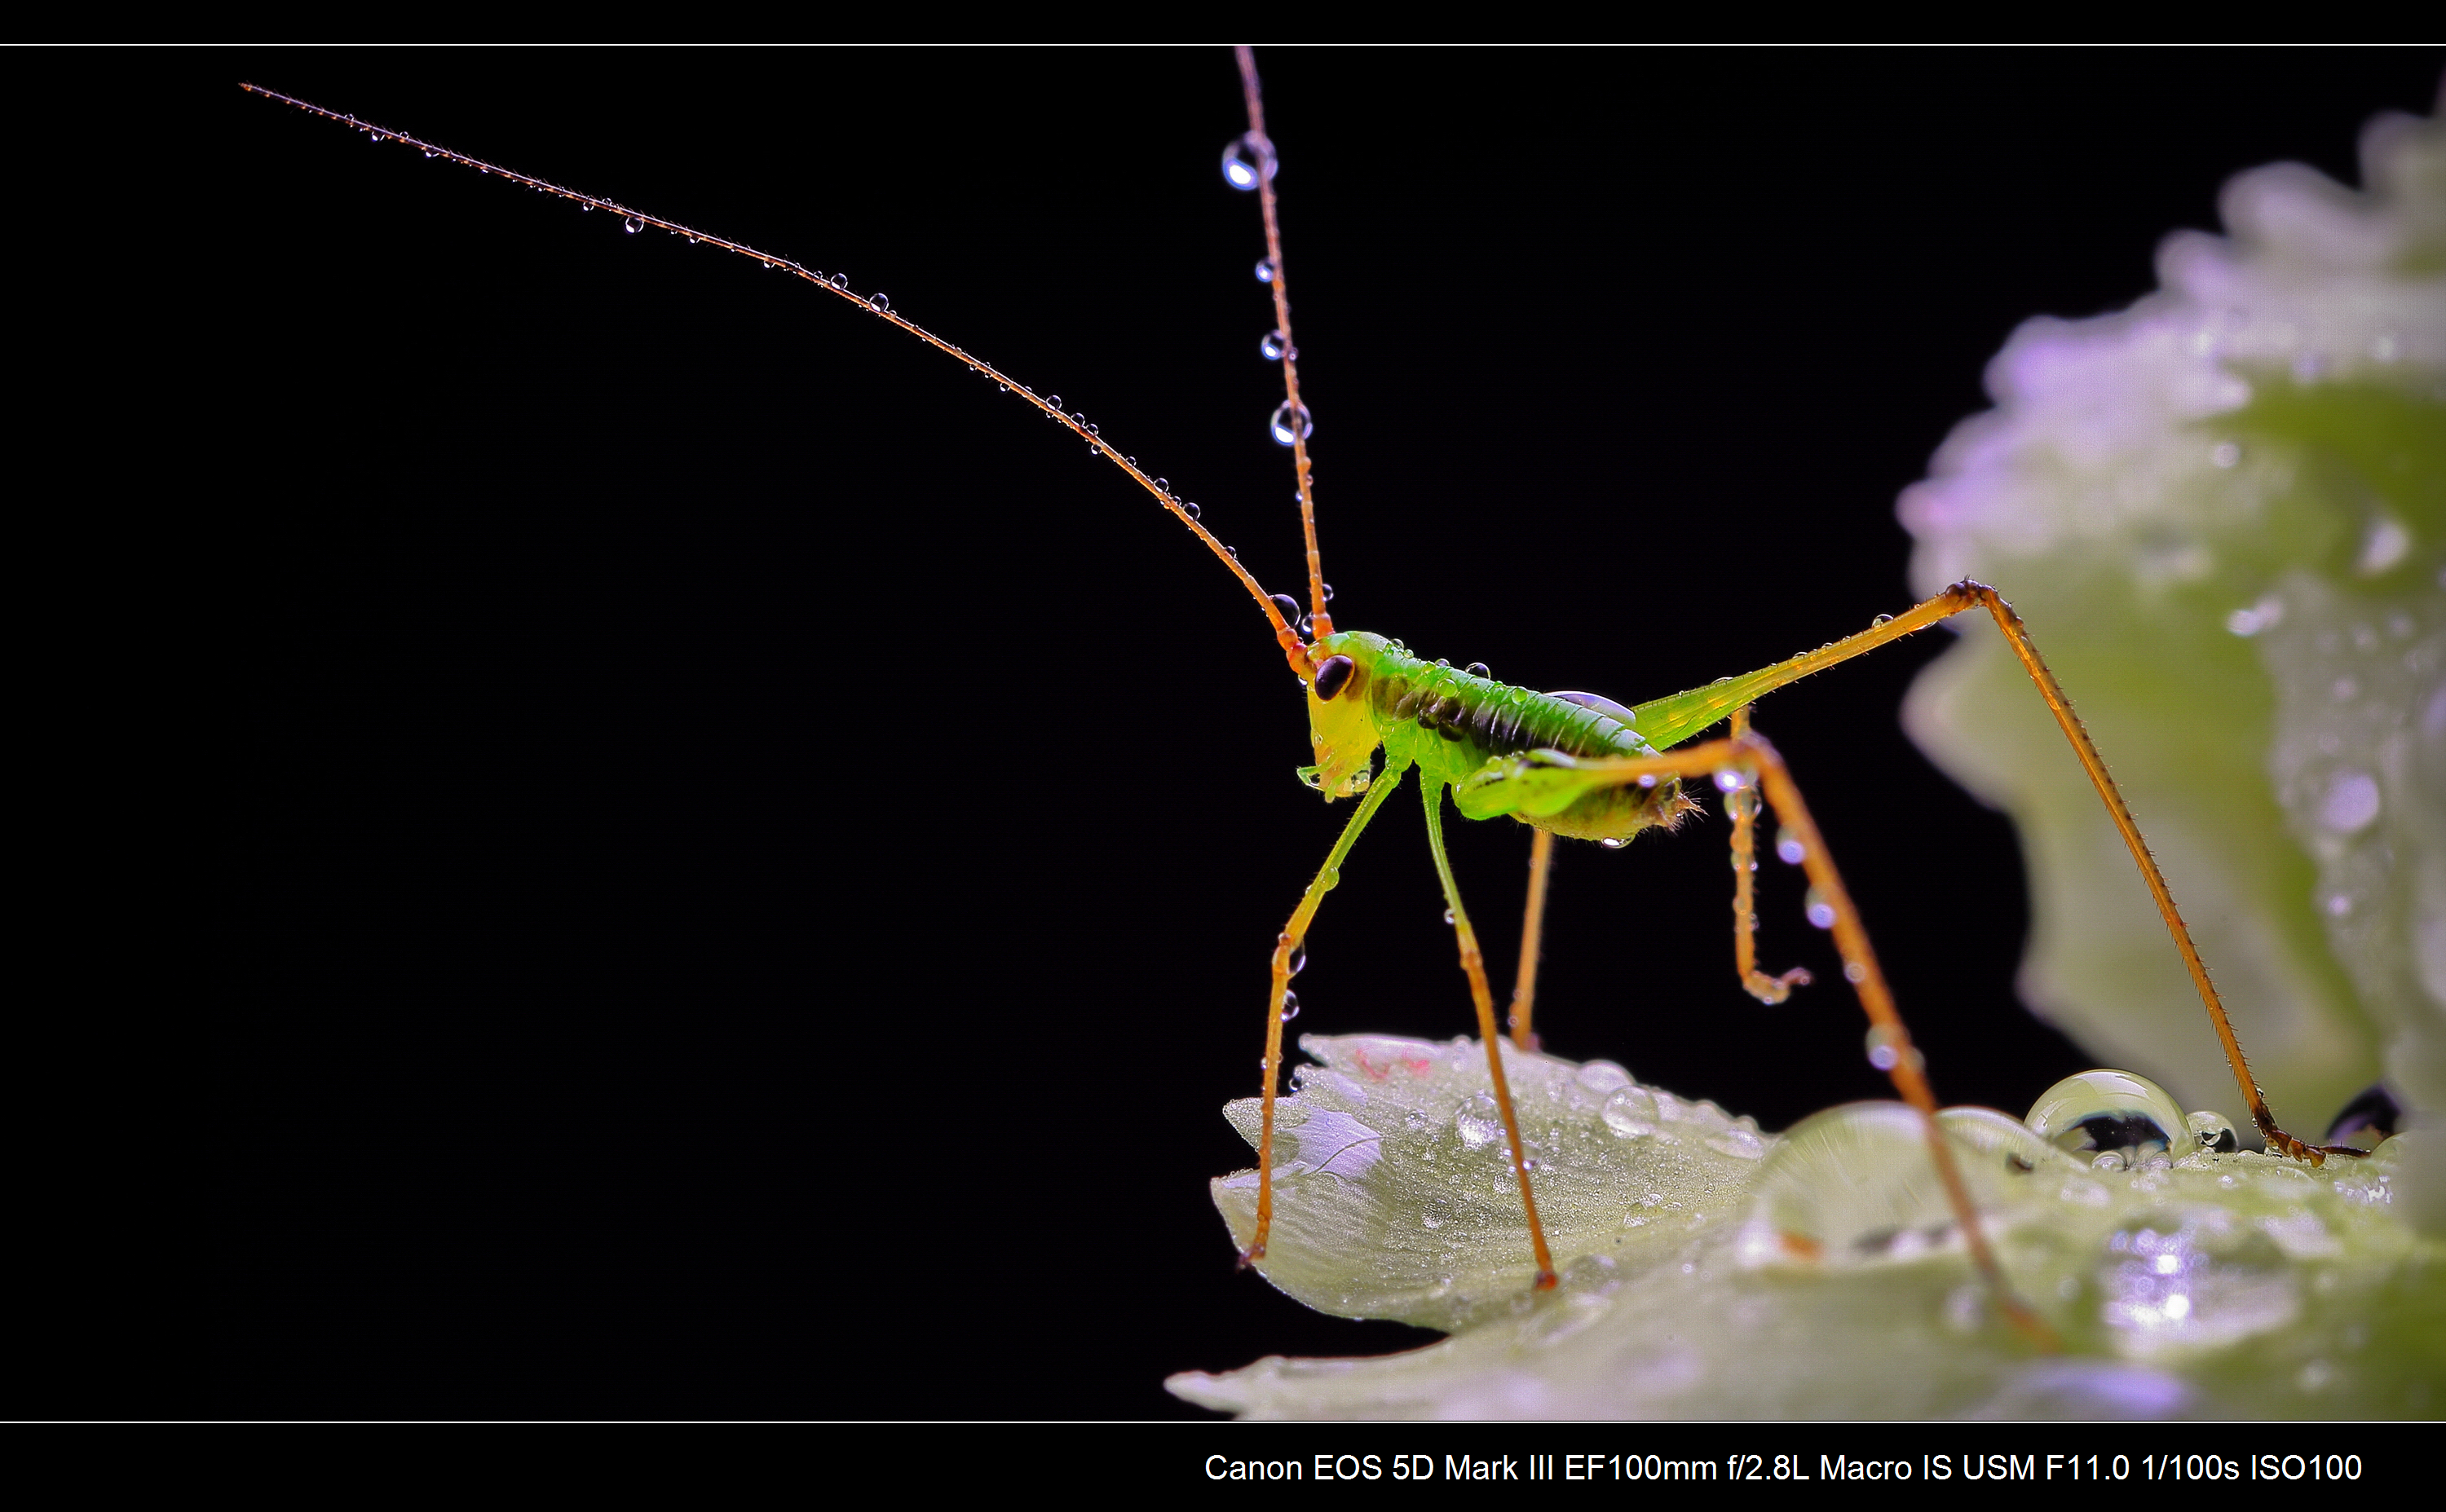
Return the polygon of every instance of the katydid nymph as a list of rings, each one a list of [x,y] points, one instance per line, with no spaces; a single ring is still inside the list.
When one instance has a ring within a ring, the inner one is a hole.
[[[1307,681],[1316,782],[1329,801],[1360,804],[1345,842],[1408,782],[1428,797],[1431,831],[1483,1038],[1491,1047],[1499,1031],[1474,931],[1435,830],[1448,791],[1465,816],[1525,821],[1541,877],[1555,836],[1615,842],[1670,821],[1693,793],[1726,780],[1737,847],[1750,846],[1758,795],[1765,797],[1805,868],[1874,1018],[1885,991],[1855,914],[1772,747],[1746,730],[1710,740],[1706,733],[1778,685],[1968,608],[1983,608],[2010,627],[1989,596],[1970,588],[1814,654],[1731,681],[1629,707],[1591,696],[1549,696],[1413,658],[1397,644],[1337,628],[1325,596],[1321,551],[1311,543],[1308,579],[1286,611],[1192,514],[1191,490],[1170,488],[1153,462],[1141,467],[1047,387],[1040,394],[951,342],[918,335],[1049,417],[1155,495],[1234,576],[1264,614],[1285,662]],[[1344,843],[1282,935],[1264,991],[1267,1018],[1266,1084],[1270,1096],[1281,1068],[1281,1006],[1326,885],[1349,849]],[[633,231],[666,231],[808,278],[817,271],[606,200],[554,188],[552,194],[615,214]],[[1270,249],[1283,377],[1295,385],[1298,357],[1290,333],[1289,289],[1299,269],[1295,247]],[[1250,187],[1270,200],[1274,159],[1261,123],[1251,123],[1234,159]],[[1908,1096],[1914,1082],[1928,1107],[1925,1081],[1889,1007],[1877,1051]],[[1293,386],[1281,397],[1280,429],[1290,441],[1305,505],[1312,508],[1303,402]],[[391,148],[470,160],[364,121],[348,122]],[[1740,961],[1744,982],[1769,993],[1798,986]],[[917,332],[902,313],[873,299],[871,288],[857,301],[877,319]],[[1535,982],[1523,977],[1515,1030],[1526,1040]],[[1517,1130],[1508,1129],[1525,1203],[1533,1202],[1533,1184],[1518,1170]],[[824,273],[821,281],[838,296],[857,294]],[[541,183],[483,164],[509,182]],[[1745,918],[1737,932],[1738,948],[1748,949]],[[1490,1073],[1500,1079],[1500,1061],[1490,1047]]]

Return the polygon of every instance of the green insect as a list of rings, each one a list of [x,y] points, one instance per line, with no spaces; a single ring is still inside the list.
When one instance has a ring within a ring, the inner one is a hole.
[[[853,288],[849,279],[652,214],[487,162],[412,135],[252,84],[255,92],[349,127],[386,146],[467,166],[542,195],[618,217],[630,232],[664,232],[789,274],[921,341],[1048,418],[1126,474],[1197,539],[1247,591],[1305,693],[1314,761],[1301,775],[1327,801],[1356,807],[1277,937],[1263,998],[1265,1121],[1258,1169],[1271,1172],[1273,1099],[1282,1075],[1284,1021],[1296,1007],[1291,988],[1321,908],[1364,830],[1405,786],[1415,787],[1533,1240],[1535,1287],[1552,1287],[1556,1270],[1536,1220],[1534,1185],[1506,1083],[1496,1004],[1479,937],[1453,871],[1442,831],[1446,803],[1467,820],[1511,819],[1532,831],[1530,898],[1507,1027],[1515,1046],[1534,1046],[1535,973],[1556,837],[1619,847],[1647,829],[1669,829],[1699,807],[1693,793],[1717,790],[1732,824],[1736,971],[1757,999],[1779,1003],[1809,980],[1805,971],[1768,974],[1758,965],[1752,872],[1759,820],[1776,821],[1775,852],[1806,871],[1811,921],[1829,930],[1871,1025],[1871,1056],[1905,1100],[1931,1119],[1937,1105],[1850,893],[1781,755],[1747,722],[1750,706],[1769,692],[1964,612],[1985,612],[2007,638],[2111,812],[2149,885],[2223,1044],[2250,1114],[2271,1148],[2314,1161],[2328,1153],[2282,1131],[2258,1092],[2164,883],[2098,755],[2018,618],[1993,588],[1966,582],[1861,632],[1759,671],[1628,706],[1593,694],[1540,692],[1414,654],[1400,641],[1336,625],[1323,571],[1309,448],[1313,421],[1303,400],[1289,291],[1293,276],[1277,214],[1276,158],[1251,54],[1238,54],[1249,126],[1225,153],[1225,175],[1262,207],[1274,325],[1264,345],[1284,383],[1270,427],[1292,457],[1304,529],[1306,581],[1298,596],[1273,595],[1207,527],[1195,503],[1059,399],[911,320],[881,295]],[[2035,1335],[2044,1328],[2017,1302],[1987,1248],[1951,1153],[1928,1121],[1928,1146],[1973,1258],[2011,1316]],[[1262,1259],[1270,1236],[1271,1186],[1261,1182],[1256,1232],[1243,1260]]]

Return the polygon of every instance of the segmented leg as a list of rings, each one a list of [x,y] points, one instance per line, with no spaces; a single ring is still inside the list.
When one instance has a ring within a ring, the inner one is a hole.
[[[1441,834],[1440,812],[1444,791],[1442,783],[1422,779],[1421,790],[1432,855],[1447,902],[1458,943],[1461,965],[1469,982],[1511,1162],[1521,1194],[1538,1271],[1534,1286],[1538,1291],[1553,1288],[1557,1279],[1531,1188],[1517,1119],[1502,1062],[1491,995],[1477,941],[1458,891]]]
[[[1542,946],[1542,928],[1555,836],[1546,830],[1534,830],[1533,841],[1528,897],[1524,914],[1521,946],[1514,998],[1508,1026],[1514,1043],[1521,1049],[1534,1051],[1540,1047],[1532,1026],[1535,983]]]
[[[1736,882],[1734,904],[1736,968],[1744,988],[1759,1000],[1771,1006],[1787,1001],[1794,987],[1807,985],[1814,980],[1806,968],[1797,967],[1771,978],[1757,968],[1756,936],[1758,921],[1754,905],[1756,794],[1746,786],[1725,793],[1725,806],[1732,818],[1731,854]],[[1749,711],[1745,706],[1732,715],[1732,735],[1737,738],[1749,734]]]
[[[1801,862],[1811,887],[1833,914],[1832,930],[1846,973],[1871,1023],[1872,1040],[1882,1053],[1874,1056],[1903,1099],[1920,1112],[1930,1158],[1972,1260],[2004,1316],[2023,1333],[2047,1349],[2057,1346],[2053,1332],[2013,1294],[1990,1248],[1951,1149],[1935,1120],[1937,1104],[1926,1076],[1923,1059],[1911,1043],[1855,907],[1793,778],[1779,755],[1763,737],[1745,729],[1736,736],[1686,747],[1665,756],[1581,763],[1581,770],[1601,770],[1614,782],[1633,782],[1643,775],[1694,777],[1731,772],[1758,785],[1786,836],[1801,848]]]
[[[2271,1149],[2318,1165],[2329,1154],[2362,1154],[2352,1148],[2310,1146],[2280,1129],[2248,1068],[2242,1048],[2163,876],[2106,766],[2061,687],[2045,665],[2018,613],[1990,587],[1966,578],[1903,614],[1886,619],[1872,628],[1759,671],[1638,706],[1635,724],[1653,740],[1669,743],[1695,733],[1746,706],[1763,694],[1975,607],[1987,610],[2041,695],[2092,782],[2141,873],[2210,1017],[2253,1122]]]
[[[1338,880],[1338,872],[1366,824],[1400,784],[1406,767],[1389,767],[1371,785],[1280,934],[1271,960],[1271,980],[1268,1001],[1258,1159],[1258,1197],[1256,1220],[1251,1242],[1238,1260],[1243,1267],[1265,1256],[1272,1215],[1271,1148],[1282,1053],[1284,1001],[1291,974],[1291,956],[1303,945],[1307,930],[1326,893]]]

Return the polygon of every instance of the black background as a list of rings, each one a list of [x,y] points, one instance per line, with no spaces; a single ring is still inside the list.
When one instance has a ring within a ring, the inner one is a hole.
[[[149,347],[201,425],[179,502],[205,614],[188,628],[218,757],[200,964],[209,1377],[193,1397],[103,1397],[85,1408],[258,1414],[1187,1415],[1161,1377],[1278,1353],[1376,1353],[1428,1335],[1317,1316],[1234,1269],[1204,1183],[1249,1159],[1217,1110],[1256,1088],[1266,949],[1342,817],[1302,790],[1299,694],[1240,590],[1116,470],[984,380],[805,285],[241,95],[246,78],[848,276],[1089,418],[1191,497],[1272,588],[1299,576],[1288,455],[1270,441],[1258,208],[1215,171],[1241,107],[1226,51],[206,52],[76,62],[130,100],[128,157],[196,196],[174,238],[198,255]],[[1981,367],[2021,318],[2114,309],[2149,289],[2160,235],[2214,222],[2215,189],[2236,169],[2292,157],[2351,180],[2356,130],[2376,110],[2430,108],[2437,53],[2261,52],[1262,52],[1318,473],[1322,540],[1340,620],[1520,681],[1640,700],[1767,663],[1909,603],[1893,497],[1982,396]],[[1943,632],[1776,696],[1761,713],[1818,810],[1947,1098],[2019,1111],[2084,1055],[2015,1005],[2024,897],[2011,828],[1936,776],[1895,728],[1898,697]],[[1731,976],[1721,819],[1617,853],[1566,848],[1540,999],[1547,1043],[1781,1126],[1817,1106],[1885,1092],[1790,875],[1767,877],[1765,957],[1827,983],[1765,1010]],[[1469,1013],[1412,803],[1379,819],[1314,934],[1301,1031],[1460,1034]],[[1508,980],[1526,838],[1496,825],[1457,827],[1455,865]]]

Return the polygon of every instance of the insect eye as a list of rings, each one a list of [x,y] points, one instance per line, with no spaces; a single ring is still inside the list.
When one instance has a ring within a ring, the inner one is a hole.
[[[1317,665],[1314,682],[1314,690],[1321,700],[1331,700],[1349,683],[1355,667],[1350,658],[1335,654]]]

